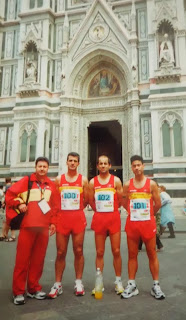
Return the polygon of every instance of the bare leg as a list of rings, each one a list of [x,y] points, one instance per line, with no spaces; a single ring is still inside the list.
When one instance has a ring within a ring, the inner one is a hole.
[[[56,233],[56,237],[57,255],[55,265],[55,270],[56,282],[61,282],[62,278],[66,263],[65,262],[67,251],[68,244],[69,240],[69,235],[66,236],[60,233]]]
[[[82,279],[82,277],[84,266],[84,262],[83,247],[84,237],[85,231],[82,232],[78,234],[74,234],[72,235],[73,249],[75,258],[74,261],[74,265],[76,277],[76,279]]]
[[[135,240],[128,237],[127,236],[128,250],[128,272],[129,278],[130,280],[134,280],[135,278],[138,267],[138,259],[137,261],[138,251],[139,239]]]
[[[120,250],[121,232],[116,232],[118,233],[112,234],[110,236],[111,245],[113,256],[113,263],[115,271],[116,276],[121,276],[122,262],[120,251]]]
[[[152,276],[153,280],[159,280],[159,262],[157,257],[156,248],[156,236],[152,238],[146,241],[145,240],[146,249],[149,260],[149,266]]]
[[[104,258],[103,260],[105,249],[105,247],[106,235],[96,234],[95,232],[95,236],[96,252],[96,268],[100,268],[101,271],[103,271],[104,263]]]

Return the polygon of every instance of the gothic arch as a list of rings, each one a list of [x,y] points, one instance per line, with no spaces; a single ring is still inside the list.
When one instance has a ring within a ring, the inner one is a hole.
[[[95,74],[105,68],[113,73],[118,80],[121,85],[121,94],[125,94],[131,86],[131,76],[127,64],[117,55],[105,50],[97,50],[90,53],[86,56],[81,58],[76,64],[69,77],[69,80],[67,84],[67,89],[68,93],[72,96],[76,96],[86,99],[87,97],[87,90],[88,86],[95,75]]]
[[[182,128],[183,126],[183,122],[182,118],[178,113],[174,112],[171,111],[170,113],[170,111],[168,112],[163,113],[163,114],[160,119],[160,129],[165,121],[169,124],[170,128],[171,127],[173,126],[176,120],[179,121],[179,122]]]
[[[35,131],[37,135],[37,127],[35,123],[30,121],[25,123],[20,127],[19,136],[20,138],[25,130],[26,131],[29,137],[30,134],[31,136],[32,131]]]

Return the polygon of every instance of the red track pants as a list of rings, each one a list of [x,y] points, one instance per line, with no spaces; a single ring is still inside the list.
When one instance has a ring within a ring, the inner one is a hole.
[[[14,296],[25,293],[25,287],[27,281],[27,292],[33,293],[42,289],[41,285],[39,283],[43,270],[45,256],[48,243],[49,236],[49,232],[48,228],[41,228],[25,228],[21,229],[18,239],[16,259],[14,271],[13,276],[13,292]]]

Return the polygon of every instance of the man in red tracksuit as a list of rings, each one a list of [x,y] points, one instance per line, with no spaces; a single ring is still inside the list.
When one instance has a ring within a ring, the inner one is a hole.
[[[54,183],[46,176],[49,168],[49,160],[43,156],[36,159],[35,166],[35,172],[29,177],[32,184],[27,206],[26,202],[28,190],[28,175],[13,185],[7,190],[6,197],[7,210],[18,209],[20,212],[25,213],[22,223],[18,240],[15,266],[13,276],[13,286],[14,304],[18,305],[26,303],[24,296],[26,283],[27,281],[27,296],[31,298],[42,299],[46,298],[46,293],[42,292],[42,288],[39,282],[42,274],[44,262],[49,236],[49,225],[50,227],[50,236],[54,234],[56,230],[56,225],[55,227],[58,202],[58,194]]]

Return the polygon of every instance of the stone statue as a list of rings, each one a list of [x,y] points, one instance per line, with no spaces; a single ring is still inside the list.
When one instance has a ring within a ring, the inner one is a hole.
[[[29,60],[27,61],[26,74],[26,78],[29,80],[36,81],[36,77],[37,73],[35,65],[33,62],[34,61]]]
[[[160,65],[165,64],[174,64],[175,61],[174,56],[174,52],[172,43],[168,38],[168,34],[164,34],[164,39],[161,44],[160,47],[160,54],[159,61]]]

